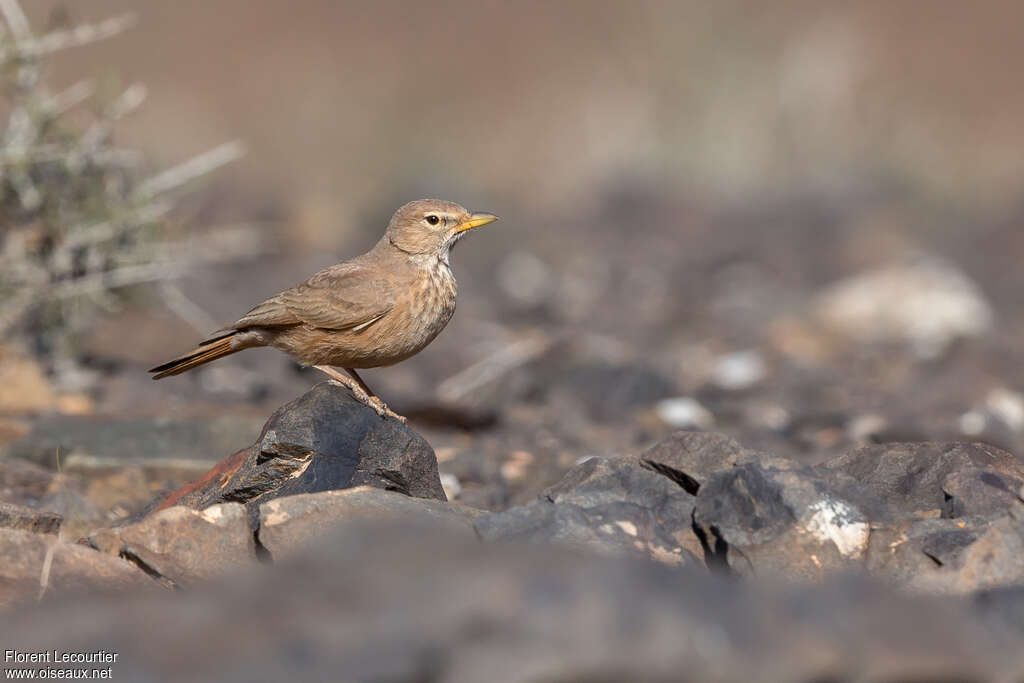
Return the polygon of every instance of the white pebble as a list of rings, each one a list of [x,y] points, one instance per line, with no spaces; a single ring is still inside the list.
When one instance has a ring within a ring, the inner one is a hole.
[[[658,417],[671,427],[678,429],[707,429],[714,425],[714,416],[693,397],[677,397],[660,401],[655,408]]]

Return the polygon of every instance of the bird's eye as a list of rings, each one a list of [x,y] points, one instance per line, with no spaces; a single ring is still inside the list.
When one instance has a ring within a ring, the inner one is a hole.
[[[430,225],[434,226],[439,224],[440,219],[437,215],[431,214],[426,216],[426,220]]]

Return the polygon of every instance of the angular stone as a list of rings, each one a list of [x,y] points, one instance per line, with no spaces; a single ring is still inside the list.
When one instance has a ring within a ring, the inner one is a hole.
[[[985,524],[977,524],[971,531],[972,539],[968,537],[961,540],[963,546],[957,549],[954,560],[946,566],[936,567],[932,571],[918,575],[912,582],[913,587],[931,592],[942,592],[962,594],[1005,586],[1024,584],[1024,506]]]
[[[696,495],[700,485],[714,473],[758,458],[755,452],[743,447],[736,441],[721,434],[707,432],[677,431],[640,455],[640,459],[657,471],[676,480],[689,493]]]
[[[244,506],[236,503],[228,503],[197,510],[179,506],[169,508],[156,512],[133,524],[97,531],[90,535],[89,544],[95,549],[133,561],[151,575],[173,585],[182,585],[228,573],[256,560],[254,538]]]
[[[768,574],[786,578],[821,579],[828,571],[851,570],[861,566],[869,542],[869,527],[866,516],[855,506],[833,491],[808,468],[782,459],[766,459],[741,465],[712,475],[699,490],[693,520],[705,542],[709,564],[720,564],[742,574]]]
[[[866,566],[869,573],[902,585],[912,585],[923,575],[933,572],[936,568],[958,566],[964,550],[976,541],[986,525],[985,519],[947,519],[935,517],[930,519],[912,519],[889,524],[873,529],[870,538]]]
[[[974,467],[967,467],[951,473],[944,480],[942,490],[946,497],[944,513],[951,518],[957,518],[977,515],[985,517],[995,517],[1013,508],[1024,505],[1024,477],[1019,478],[1010,474]]]
[[[873,521],[895,521],[941,515],[950,516],[957,503],[949,500],[944,490],[947,479],[953,472],[982,471],[994,474],[1009,487],[1013,482],[1024,480],[1024,460],[1003,450],[981,443],[888,443],[858,448],[819,466],[817,470],[837,492],[865,509]],[[978,494],[972,494],[972,502],[961,507],[968,514],[971,506],[979,509]],[[966,493],[965,482],[960,478],[953,485],[959,492]],[[988,495],[1001,495],[1000,500],[1008,501],[994,486],[985,485],[992,489]]]
[[[570,504],[586,509],[614,503],[630,503],[649,510],[659,528],[678,545],[698,555],[702,554],[701,545],[693,530],[692,517],[695,499],[679,482],[673,471],[668,474],[648,461],[632,456],[620,456],[612,458],[592,458],[571,469],[559,482],[542,493],[540,499],[557,504]]]
[[[370,486],[360,486],[353,488],[278,498],[260,506],[259,540],[261,544],[275,559],[291,554],[316,542],[324,534],[345,524],[376,519],[391,519],[419,523],[429,522],[474,539],[473,518],[481,512],[460,505],[435,500],[416,498]]]
[[[55,513],[35,510],[27,507],[8,503],[0,502],[0,528],[5,528],[26,531],[35,533],[54,534],[59,532],[63,518]]]
[[[577,548],[612,556],[628,556],[648,558],[671,565],[697,567],[702,564],[691,551],[685,548],[661,527],[652,511],[636,504],[624,502],[610,502],[586,508],[572,504],[539,502],[524,506],[515,507],[503,512],[482,515],[475,520],[475,528],[481,539],[486,541],[525,542],[536,544],[553,544]]]
[[[37,601],[40,595],[49,596],[77,593],[102,591],[107,592],[142,588],[153,588],[156,584],[134,565],[122,559],[96,551],[84,546],[65,542],[50,534],[40,534],[22,530],[0,529],[0,557],[5,558],[0,564],[0,608],[5,608],[13,604]]]
[[[254,445],[227,458],[198,480],[168,495],[155,509],[179,505],[200,509],[222,502],[238,502],[246,504],[253,519],[258,519],[260,505],[276,498],[367,485],[395,491],[416,497],[446,500],[433,451],[423,438],[395,419],[383,419],[367,406],[354,399],[348,389],[329,383],[321,383],[298,399],[278,409],[267,422],[259,439]]]

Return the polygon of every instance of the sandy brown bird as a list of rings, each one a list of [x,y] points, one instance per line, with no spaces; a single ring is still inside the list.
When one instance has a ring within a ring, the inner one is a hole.
[[[383,416],[390,415],[402,420],[371,391],[355,370],[395,364],[419,352],[437,336],[453,315],[456,304],[456,281],[449,264],[450,248],[470,230],[497,220],[491,213],[471,213],[457,203],[428,199],[411,202],[396,210],[381,240],[368,253],[320,271],[301,284],[281,292],[256,306],[232,325],[222,329],[188,353],[150,370],[156,379],[176,375],[247,348],[271,346],[289,354],[303,364],[314,367],[350,389],[361,400]],[[349,376],[343,375],[330,366],[343,368]]]

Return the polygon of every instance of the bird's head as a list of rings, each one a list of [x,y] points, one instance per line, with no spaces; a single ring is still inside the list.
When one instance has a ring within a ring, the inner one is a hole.
[[[473,213],[458,204],[448,201],[432,199],[424,199],[410,202],[399,208],[392,217],[386,232],[386,238],[394,247],[411,254],[437,254],[442,260],[447,261],[449,249],[471,229],[496,221],[498,217],[489,213]]]

